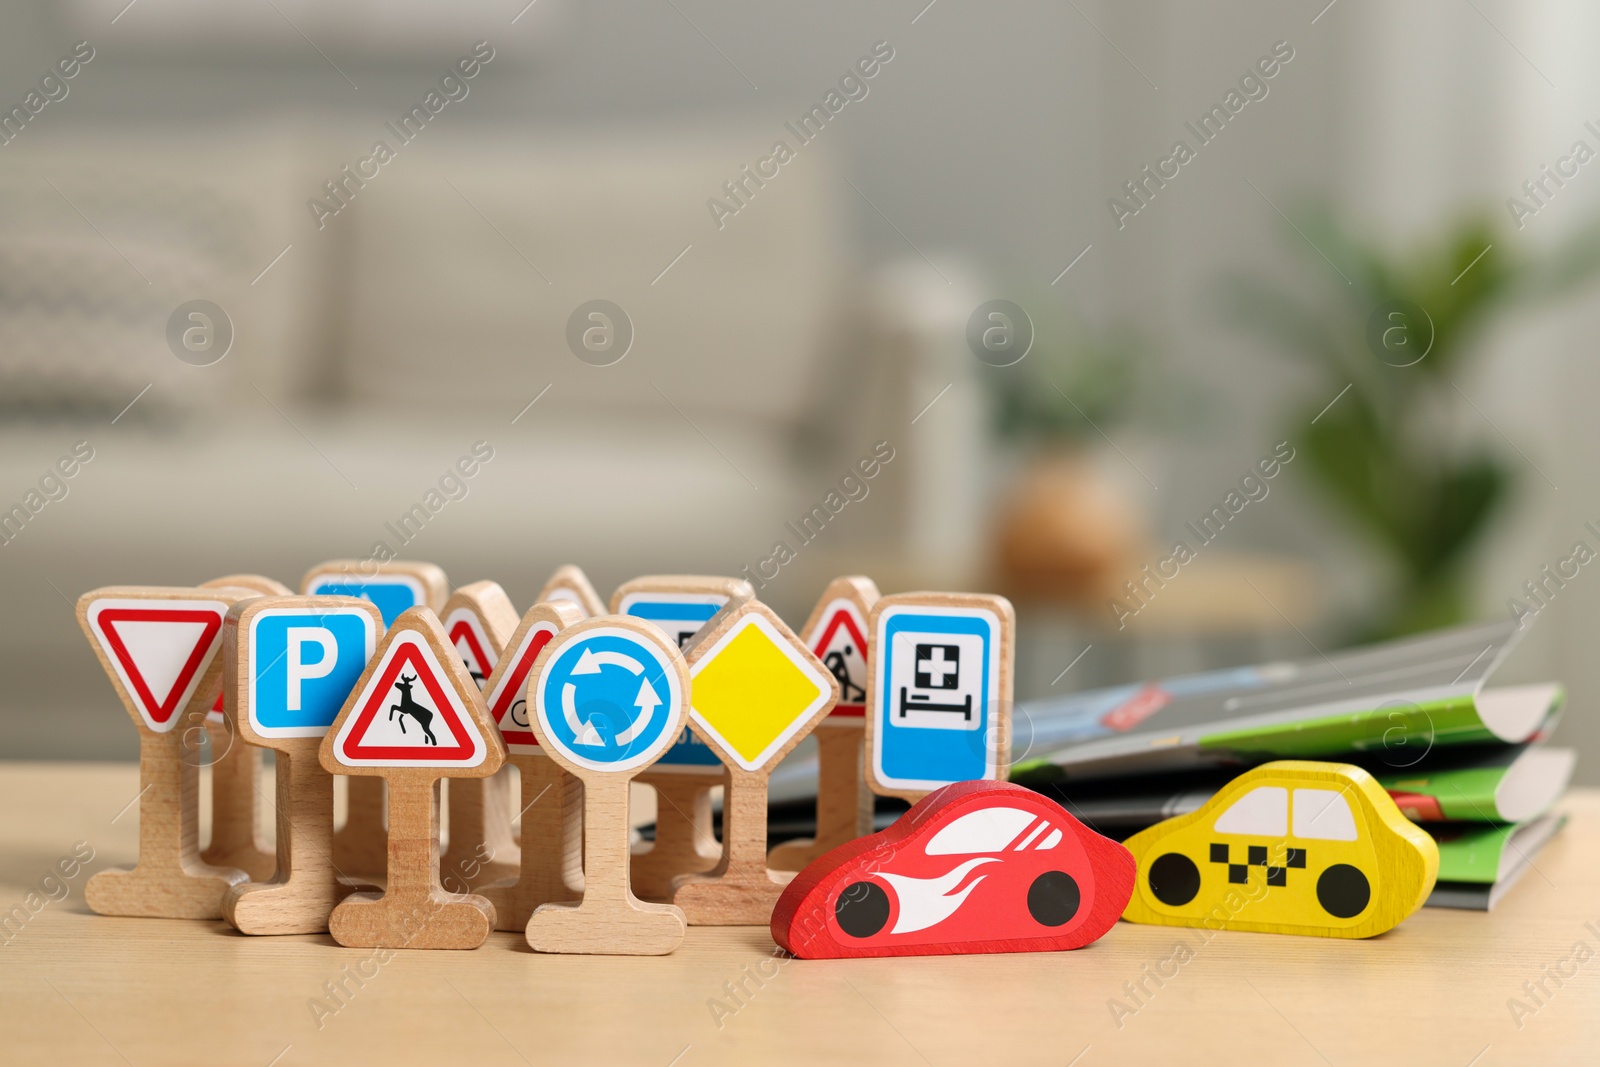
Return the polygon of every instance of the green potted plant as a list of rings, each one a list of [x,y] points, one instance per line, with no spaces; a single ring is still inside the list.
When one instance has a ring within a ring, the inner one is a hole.
[[[1301,212],[1288,239],[1308,268],[1308,285],[1263,277],[1235,279],[1230,287],[1230,305],[1240,320],[1316,371],[1317,385],[1296,405],[1287,425],[1318,488],[1348,526],[1361,532],[1394,574],[1391,591],[1359,626],[1365,639],[1395,636],[1463,621],[1473,609],[1467,562],[1526,471],[1488,434],[1460,382],[1493,319],[1514,306],[1567,293],[1600,268],[1600,237],[1592,228],[1543,255],[1503,229],[1486,210],[1464,215],[1433,237],[1401,252],[1357,236],[1326,208]]]

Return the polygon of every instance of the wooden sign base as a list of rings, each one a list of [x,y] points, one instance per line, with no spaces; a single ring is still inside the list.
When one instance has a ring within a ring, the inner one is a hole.
[[[495,907],[480,895],[447,893],[438,885],[439,833],[438,783],[414,774],[389,779],[388,882],[384,893],[352,893],[331,912],[328,930],[342,946],[363,948],[470,949],[481,946],[495,925]]]
[[[724,858],[717,868],[708,874],[686,875],[676,880],[672,901],[682,909],[689,925],[767,925],[770,921],[773,908],[788,882],[793,878],[792,872],[769,871],[766,861],[767,805],[769,771],[751,772],[729,765],[723,812]]]
[[[495,906],[497,930],[524,932],[534,911],[543,904],[580,901],[584,891],[582,822],[583,783],[544,755],[512,753],[507,759],[520,770],[523,801],[520,868],[516,876],[484,887],[479,893]]]
[[[720,780],[669,772],[642,775],[641,780],[655,788],[657,796],[657,810],[654,841],[636,845],[631,857],[631,884],[636,895],[643,899],[666,902],[672,899],[674,880],[681,875],[710,872],[722,861],[722,848],[714,833],[711,789]]]
[[[812,732],[818,743],[817,834],[815,838],[788,841],[774,848],[768,856],[768,866],[777,870],[798,871],[833,848],[872,832],[873,796],[863,780],[864,727],[823,725]]]
[[[256,829],[256,812],[262,767],[261,751],[245,743],[224,723],[207,723],[213,753],[222,752],[220,757],[214,756],[211,764],[212,824],[211,842],[200,858],[213,866],[233,867],[244,870],[254,882],[272,878],[277,863],[276,856],[263,846]]]
[[[538,907],[525,928],[529,945],[537,952],[590,954],[661,955],[672,953],[682,942],[687,928],[684,913],[675,905],[643,902],[632,893],[629,882],[629,854],[627,841],[628,775],[595,775],[584,782],[585,889],[578,904],[550,903]]]
[[[330,913],[341,900],[358,888],[341,881],[332,859],[333,779],[317,761],[321,738],[280,739],[276,759],[276,807],[278,814],[276,873],[272,880],[233,886],[223,900],[223,918],[242,933],[256,935],[317,933],[328,929]]]
[[[85,886],[85,900],[93,911],[105,915],[207,919],[222,918],[222,896],[230,887],[248,880],[244,870],[211,866],[200,859],[198,845],[198,767],[186,758],[183,731],[175,730],[160,734],[140,730],[140,847],[138,864],[131,868],[113,868],[96,873]]]
[[[348,877],[376,880],[386,877],[387,833],[385,826],[385,787],[383,778],[362,776],[348,776],[347,817],[345,824],[335,832],[333,841],[335,866]]]

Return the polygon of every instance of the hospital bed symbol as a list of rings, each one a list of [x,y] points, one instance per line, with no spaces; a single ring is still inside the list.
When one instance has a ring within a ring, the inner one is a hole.
[[[946,644],[918,643],[915,647],[914,687],[901,686],[898,712],[903,720],[909,711],[959,713],[967,721],[971,721],[973,701],[970,693],[959,703],[936,703],[935,698],[939,693],[912,692],[912,688],[919,690],[947,691],[959,688],[960,668],[960,650],[958,646]]]

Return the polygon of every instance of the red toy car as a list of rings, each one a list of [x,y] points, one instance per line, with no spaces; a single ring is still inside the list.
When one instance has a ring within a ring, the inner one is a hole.
[[[1099,938],[1119,919],[1131,896],[1135,875],[1134,861],[1125,847],[1088,829],[1055,803],[1030,789],[1004,782],[974,781],[950,785],[929,794],[888,829],[828,851],[798,874],[778,900],[770,925],[776,944],[800,958],[838,958],[988,952],[1048,951],[1078,948]]]

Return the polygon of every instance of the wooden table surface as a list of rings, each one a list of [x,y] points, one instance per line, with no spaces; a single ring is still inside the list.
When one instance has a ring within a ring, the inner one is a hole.
[[[1244,933],[1217,934],[1120,924],[1098,943],[1071,953],[779,963],[765,928],[691,929],[684,947],[670,957],[632,958],[536,956],[517,935],[496,934],[476,952],[405,951],[383,965],[322,935],[247,939],[220,922],[107,918],[89,914],[81,894],[88,873],[135,855],[137,772],[131,765],[0,764],[0,908],[23,908],[0,936],[0,1061],[8,1064],[211,1065],[581,1063],[689,1067],[713,1063],[1050,1064],[1429,1064],[1595,1063],[1600,1057],[1600,791],[1575,791],[1564,803],[1573,821],[1493,914],[1425,909],[1389,934],[1363,943]],[[95,851],[92,864],[65,885],[45,879],[82,841]],[[1168,962],[1181,942],[1193,953],[1181,966]]]

